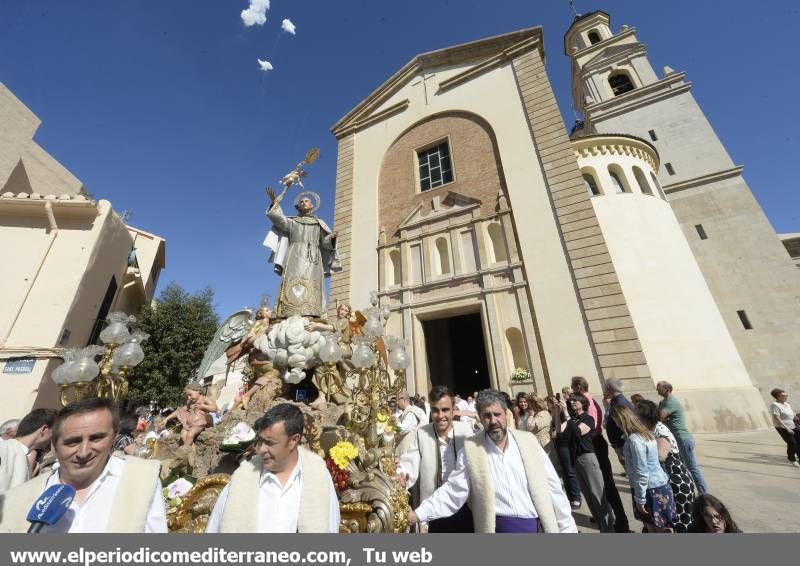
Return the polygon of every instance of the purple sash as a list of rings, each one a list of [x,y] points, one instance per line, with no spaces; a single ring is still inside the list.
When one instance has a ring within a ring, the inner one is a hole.
[[[495,533],[538,533],[538,518],[522,518],[514,517],[496,516],[496,522]]]

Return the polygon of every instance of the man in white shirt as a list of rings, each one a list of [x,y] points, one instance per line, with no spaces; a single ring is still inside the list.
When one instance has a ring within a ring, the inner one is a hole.
[[[771,394],[775,400],[770,404],[770,412],[772,416],[773,424],[779,434],[787,445],[787,458],[791,465],[796,467],[800,467],[800,428],[797,423],[800,418],[795,413],[788,402],[788,394],[784,389],[776,388],[771,391]]]
[[[0,532],[26,532],[29,526],[26,517],[31,506],[48,487],[60,483],[74,487],[76,494],[67,511],[56,524],[44,527],[40,532],[63,533],[164,533],[168,531],[164,504],[159,476],[159,462],[130,457],[120,458],[112,455],[113,443],[119,428],[119,417],[112,400],[104,398],[89,398],[66,406],[57,416],[53,425],[52,442],[58,461],[57,467],[50,475],[44,474],[6,493],[2,501],[2,518],[0,522]]]
[[[15,427],[16,436],[8,439],[0,440],[0,494],[27,481],[38,472],[38,465],[36,460],[40,451],[46,449],[51,441],[52,429],[55,418],[56,411],[49,409],[35,409],[23,418]]]
[[[451,515],[469,500],[476,533],[491,533],[577,532],[569,501],[563,491],[560,480],[548,457],[532,433],[508,429],[505,401],[499,392],[485,389],[477,395],[476,406],[484,430],[464,442],[464,448],[459,451],[455,468],[446,482],[440,487],[414,511],[409,511],[409,522],[428,521]]]
[[[427,423],[425,413],[423,410],[411,403],[409,394],[405,389],[398,394],[397,401],[397,405],[400,412],[398,419],[398,426],[401,439],[413,431],[419,426]]]
[[[339,503],[330,475],[322,458],[300,445],[304,426],[303,414],[297,406],[285,402],[274,406],[255,422],[256,442],[256,455],[251,461],[243,462],[233,475],[230,482],[220,494],[209,519],[206,533],[338,533],[340,520]]]
[[[401,482],[407,487],[418,486],[421,500],[428,499],[439,486],[445,483],[455,467],[457,453],[463,447],[464,439],[474,433],[472,427],[460,422],[453,422],[454,400],[451,391],[445,386],[435,386],[428,396],[431,404],[432,422],[418,428],[414,434],[409,434],[397,449],[399,454],[398,473]],[[441,533],[474,532],[472,516],[467,505],[463,505],[454,515],[431,521],[428,528],[429,533]]]
[[[457,394],[455,397],[455,410],[454,415],[458,417],[460,422],[474,429],[478,417],[473,397],[468,396],[467,400],[462,399]]]

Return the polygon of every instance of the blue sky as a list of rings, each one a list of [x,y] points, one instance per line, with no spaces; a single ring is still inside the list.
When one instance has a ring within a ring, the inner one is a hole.
[[[548,71],[565,119],[572,124],[569,67],[561,39],[572,18],[567,0],[433,0],[369,1],[273,0],[264,26],[245,27],[240,16],[249,0],[90,2],[86,0],[8,0],[0,4],[0,80],[43,120],[35,140],[81,179],[96,197],[109,199],[118,211],[129,210],[131,224],[167,238],[167,266],[160,283],[175,281],[191,290],[213,287],[220,316],[274,293],[278,284],[261,245],[267,229],[264,186],[276,183],[312,145],[321,148],[321,158],[310,170],[307,186],[323,196],[322,217],[331,221],[337,145],[328,128],[416,54],[534,25],[543,25]],[[778,232],[800,232],[800,197],[794,172],[800,145],[792,101],[800,90],[800,78],[795,70],[800,5],[793,2],[697,1],[650,2],[609,0],[600,4],[575,0],[579,12],[602,9],[611,14],[615,32],[623,23],[636,28],[658,73],[665,64],[688,75],[694,94],[736,163],[745,165],[745,177]],[[281,31],[281,19],[290,18],[297,28],[295,37]],[[275,70],[265,73],[258,69],[257,58],[270,60]]]

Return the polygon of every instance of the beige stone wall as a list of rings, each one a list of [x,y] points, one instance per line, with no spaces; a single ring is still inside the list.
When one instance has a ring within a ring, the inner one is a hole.
[[[481,214],[494,213],[498,194],[505,191],[501,165],[498,160],[491,130],[486,123],[475,115],[463,113],[446,113],[430,117],[415,125],[396,140],[385,154],[379,177],[378,217],[379,225],[385,229],[389,241],[397,239],[399,224],[417,204],[424,203],[428,212],[431,199],[437,197],[443,198],[450,191],[481,200]],[[423,192],[419,189],[417,173],[417,151],[422,148],[428,148],[436,142],[446,140],[449,144],[454,177],[454,181]]]
[[[545,177],[552,207],[571,271],[573,288],[580,298],[582,313],[596,359],[604,378],[614,377],[635,380],[650,380],[650,371],[613,264],[602,232],[575,158],[541,58],[537,52],[530,52],[514,59],[514,67],[528,120]]]
[[[751,378],[766,402],[771,402],[769,391],[776,386],[792,391],[800,391],[800,273],[795,266],[742,176],[735,177],[679,191],[672,191],[666,186],[667,195]],[[746,331],[736,313],[744,309],[753,328]],[[702,225],[708,238],[701,241],[695,226]]]

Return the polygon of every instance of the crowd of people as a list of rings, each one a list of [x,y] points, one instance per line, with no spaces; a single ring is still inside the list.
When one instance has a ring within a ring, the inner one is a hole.
[[[629,399],[623,393],[623,382],[614,378],[605,381],[600,402],[590,394],[586,379],[577,375],[561,393],[543,398],[531,393],[520,393],[513,399],[503,392],[481,391],[462,399],[442,387],[435,387],[427,400],[402,392],[398,399],[397,416],[403,441],[399,445],[401,479],[411,491],[413,511],[410,520],[429,532],[519,532],[515,528],[530,529],[530,521],[521,526],[517,519],[541,519],[541,507],[535,501],[533,484],[550,486],[550,495],[545,506],[552,513],[550,523],[539,520],[537,529],[573,532],[577,529],[571,515],[586,502],[592,523],[603,533],[631,533],[631,526],[612,472],[609,444],[624,470],[631,492],[633,516],[647,533],[740,532],[729,511],[709,490],[694,454],[695,442],[686,425],[683,407],[667,381],[658,382],[656,390],[662,401],[657,404],[640,396]],[[474,519],[476,509],[483,513],[487,507],[495,509],[495,521]],[[785,425],[795,421],[792,436],[798,429],[791,407],[782,407]],[[538,460],[544,474],[534,478],[528,460]],[[483,447],[488,463],[482,461],[472,443]],[[538,449],[518,448],[533,439]],[[797,437],[791,436],[795,444],[786,443],[796,455]],[[787,399],[776,397],[776,403]]]
[[[695,456],[695,441],[687,428],[682,405],[668,382],[657,383],[658,404],[638,396],[625,397],[621,380],[607,379],[600,398],[593,397],[584,377],[575,376],[570,387],[544,399],[531,393],[511,397],[502,391],[484,390],[462,398],[443,386],[434,387],[426,398],[403,391],[396,397],[396,420],[399,430],[397,480],[410,491],[409,525],[421,532],[531,533],[542,532],[578,532],[575,516],[585,501],[595,527],[602,532],[631,533],[630,519],[637,519],[646,533],[741,533],[726,505],[710,493]],[[111,400],[91,397],[58,410],[36,409],[21,419],[0,424],[0,532],[26,532],[28,511],[47,488],[63,483],[76,491],[63,516],[43,528],[43,532],[168,532],[158,462],[137,458],[143,428],[158,428],[173,418],[191,425],[191,415],[167,410],[162,413],[145,408],[121,417]],[[207,532],[338,532],[340,519],[337,492],[323,459],[302,447],[304,416],[295,404],[279,403],[255,423],[255,457],[242,463],[221,493],[209,517]],[[789,404],[785,390],[775,389],[770,410],[791,464],[797,467],[800,421]],[[619,460],[630,488],[633,517],[628,516],[613,475],[610,454]]]

